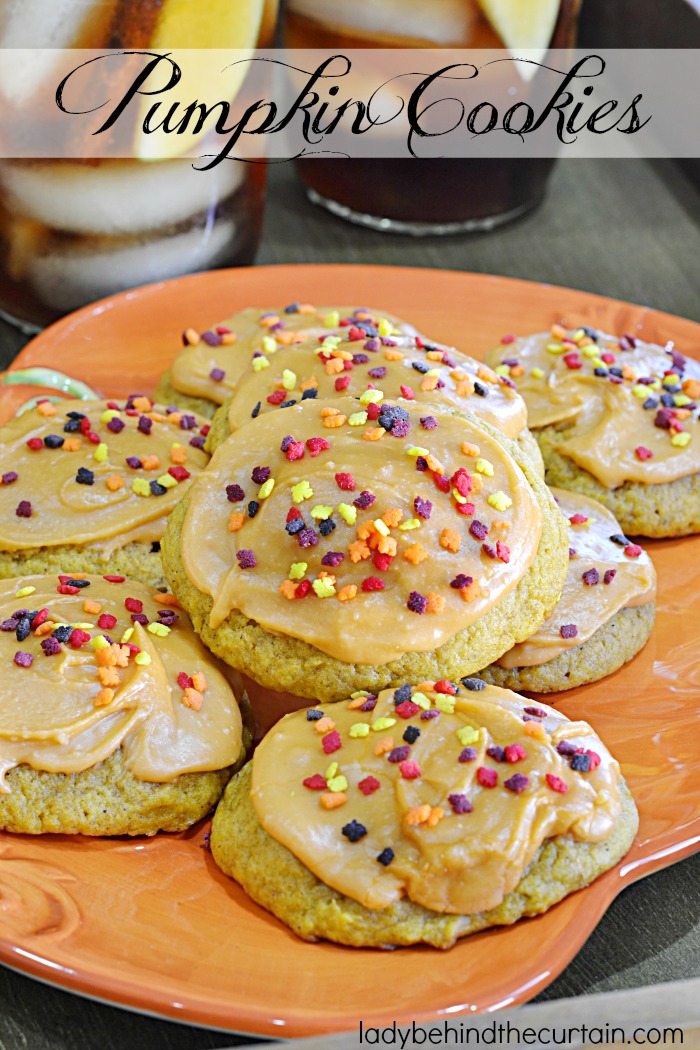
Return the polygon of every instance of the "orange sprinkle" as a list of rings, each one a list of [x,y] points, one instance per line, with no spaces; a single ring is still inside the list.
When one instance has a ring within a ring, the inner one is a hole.
[[[278,589],[280,594],[288,600],[294,599],[296,594],[296,584],[289,579],[285,579],[280,585]]]
[[[523,365],[519,364],[515,366],[511,366],[510,371],[510,378],[517,378],[525,374],[525,369]]]
[[[115,651],[116,666],[124,668],[129,666],[130,651],[127,645],[114,644]]]
[[[111,688],[102,688],[96,695],[94,699],[94,706],[96,707],[107,706],[113,700],[114,692]]]
[[[55,416],[57,410],[53,403],[49,401],[42,401],[36,405],[36,409],[39,414],[45,417]]]
[[[678,420],[684,420],[688,418],[692,415],[692,411],[687,408],[675,408],[675,415]]]
[[[541,723],[534,721],[529,721],[524,724],[524,731],[525,735],[538,739],[545,739],[547,735],[545,727]]]
[[[237,335],[233,332],[224,333],[221,337],[221,345],[230,345],[234,344],[237,340]]]
[[[347,422],[347,417],[342,414],[327,417],[323,421],[323,425],[327,428],[338,428],[343,426]]]
[[[122,488],[125,483],[123,478],[117,474],[111,474],[106,479],[106,486],[109,491],[115,492]]]
[[[482,475],[476,473],[471,476],[472,484],[473,491],[476,493],[480,492],[483,487],[483,479]]]
[[[200,340],[200,336],[198,332],[194,329],[190,327],[184,333],[184,339],[188,345],[192,345],[195,346],[199,344]]]
[[[149,398],[143,396],[133,398],[133,408],[142,413],[149,412],[152,407],[152,403]]]
[[[439,540],[440,546],[450,552],[454,553],[458,552],[461,546],[461,537],[459,533],[449,527],[442,530]]]
[[[473,384],[470,380],[463,380],[456,383],[455,392],[459,397],[466,398],[472,394],[474,389]]]
[[[300,304],[297,308],[297,313],[307,315],[312,314],[316,312],[316,307],[312,305],[307,303],[308,304]]]
[[[192,680],[194,688],[201,693],[207,692],[208,684],[206,678],[202,672],[198,671],[192,675]]]
[[[203,704],[203,696],[197,689],[188,687],[184,690],[184,694],[182,698],[182,702],[184,706],[198,712]]]
[[[427,822],[428,827],[435,827],[445,815],[445,811],[440,807],[432,807]]]
[[[432,810],[429,804],[422,805],[408,808],[404,818],[405,823],[411,826],[416,826],[425,823],[429,820]]]
[[[357,586],[352,583],[341,588],[337,594],[337,598],[342,602],[352,601],[356,596],[358,590]]]
[[[74,437],[70,437],[65,439],[62,447],[64,451],[73,452],[78,451],[82,446],[82,442],[80,438]]]
[[[267,328],[271,327],[279,322],[279,318],[276,314],[272,314],[265,317],[260,318],[259,322],[260,326]]]
[[[318,387],[318,383],[315,377],[313,376],[301,383],[299,386],[300,391],[303,392],[310,389],[314,389]]]
[[[380,739],[375,745],[374,749],[374,754],[378,757],[392,750],[394,746],[394,739],[391,735]]]
[[[162,593],[158,592],[152,595],[153,600],[165,605],[172,606],[176,608],[181,608],[180,604],[175,596],[168,592]]]
[[[368,428],[363,433],[363,440],[375,442],[381,440],[384,436],[386,432],[383,427],[378,427],[376,428]]]
[[[426,612],[430,614],[441,614],[444,610],[445,602],[445,598],[433,592],[429,592],[427,596],[427,601]]]
[[[428,455],[426,459],[428,467],[431,471],[437,474],[442,475],[444,474],[444,468],[440,461],[431,455]]]
[[[421,391],[433,391],[437,387],[438,381],[439,376],[432,376],[426,375],[421,382],[420,387]]]
[[[368,543],[370,549],[374,550],[378,550],[381,539],[382,541],[382,537],[379,532],[375,531],[369,536]]]
[[[567,334],[566,330],[562,325],[558,324],[552,324],[550,331],[554,338],[562,340],[567,338]]]
[[[283,345],[291,345],[295,340],[296,333],[289,331],[280,331],[274,334],[278,344]]]
[[[685,379],[682,384],[682,389],[685,394],[693,399],[700,399],[700,380],[694,379]]]
[[[150,419],[154,421],[159,423],[167,421],[167,415],[153,411],[148,413]]]
[[[461,448],[462,453],[468,456],[473,457],[480,457],[480,447],[477,445],[466,441],[462,443]]]
[[[86,613],[98,615],[102,610],[102,604],[92,599],[86,598],[83,604],[83,609]]]
[[[182,416],[181,412],[169,412],[167,416],[167,421],[172,424],[176,425],[180,423]]]
[[[461,369],[455,369],[450,372],[450,377],[456,381],[466,380],[469,379],[468,374]]]
[[[178,446],[171,448],[170,455],[171,463],[175,465],[182,465],[186,463],[187,459],[187,450],[185,446],[179,445]]]
[[[631,381],[636,379],[636,372],[631,368],[627,365],[623,365],[621,369],[623,378]]]
[[[232,511],[229,518],[228,525],[228,531],[235,532],[239,531],[243,526],[245,519],[245,514],[241,511]]]
[[[444,356],[443,352],[438,350],[435,350],[426,352],[426,357],[430,360],[435,360],[442,361]]]
[[[398,508],[388,508],[384,513],[381,520],[390,528],[394,528],[399,525],[403,518],[403,511]]]
[[[416,686],[416,692],[432,692],[436,683],[433,681],[427,680],[420,683]]]
[[[370,519],[358,524],[356,530],[359,539],[368,539],[376,530],[373,520]]]
[[[428,555],[424,548],[419,543],[415,543],[403,550],[403,558],[412,564],[417,565],[428,557]]]
[[[498,382],[498,377],[491,369],[483,365],[480,365],[477,371],[478,378],[486,382],[493,384]]]
[[[496,520],[492,523],[491,528],[498,531],[506,531],[510,529],[513,523],[505,520]]]
[[[325,809],[330,810],[343,806],[347,800],[346,794],[342,792],[323,792],[320,797],[320,803]]]
[[[336,728],[336,724],[329,716],[325,716],[313,723],[316,732],[321,735],[332,731]]]
[[[475,579],[473,582],[466,587],[460,588],[459,592],[464,602],[470,602],[483,594],[480,584]]]
[[[47,620],[33,631],[36,637],[42,637],[46,634],[50,634],[52,632],[56,625],[53,621]]]
[[[371,551],[365,540],[358,540],[349,545],[348,549],[351,560],[355,564],[363,560],[369,559],[371,555]]]
[[[333,358],[333,357],[325,362],[325,370],[327,375],[331,375],[340,373],[344,371],[344,366],[342,358]]]
[[[142,468],[149,471],[160,469],[160,461],[158,457],[154,455],[149,455],[141,458]]]
[[[96,650],[96,662],[102,667],[114,667],[116,664],[116,655],[113,651],[113,646],[107,646]]]
[[[394,349],[386,348],[384,351],[384,356],[385,360],[390,361],[402,361],[405,355],[399,351]]]
[[[397,540],[390,536],[382,536],[379,534],[375,534],[379,536],[377,548],[380,553],[395,557],[397,553]]]
[[[367,699],[367,696],[361,695],[351,700],[348,704],[348,710],[356,710],[363,706]]]
[[[321,418],[325,418],[331,416],[339,414],[339,409],[329,406],[325,406],[321,411]]]
[[[120,676],[115,667],[98,667],[98,677],[102,686],[105,687],[117,687],[120,683]]]

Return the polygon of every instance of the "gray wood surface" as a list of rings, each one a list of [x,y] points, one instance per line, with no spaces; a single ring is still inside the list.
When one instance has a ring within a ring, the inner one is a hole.
[[[669,162],[560,161],[547,200],[537,212],[495,233],[460,238],[412,240],[353,228],[309,206],[289,164],[272,170],[264,235],[258,259],[259,263],[342,262],[422,266],[496,273],[584,289],[644,304],[700,321],[700,193],[682,172]],[[541,998],[550,999],[688,978],[700,974],[700,853],[627,889],[617,900],[581,952]],[[0,968],[0,1050],[138,1050],[151,1046],[167,1050],[216,1050],[245,1040],[138,1016],[72,996]],[[0,321],[0,367],[5,367],[27,339]]]

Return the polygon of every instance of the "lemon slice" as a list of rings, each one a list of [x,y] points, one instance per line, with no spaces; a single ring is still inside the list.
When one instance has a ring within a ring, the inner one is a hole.
[[[545,54],[550,44],[560,8],[560,0],[479,0],[480,6],[494,29],[501,38],[505,46],[512,52],[526,49],[540,53],[540,57]]]
[[[221,49],[213,62],[210,50],[231,48],[252,53],[258,43],[265,7],[265,0],[208,0],[205,5],[192,0],[165,0],[150,41],[150,49],[170,51],[174,60],[180,64],[183,76],[178,85],[162,97],[164,111],[177,101],[184,107],[196,99],[210,105],[222,99],[224,87],[230,102],[241,88],[248,66],[242,62],[223,73],[225,57]],[[143,160],[161,160],[180,156],[206,133],[179,135],[160,132],[145,134],[142,127],[144,118],[157,98],[145,96],[141,102],[135,141],[135,156]],[[178,49],[184,52],[178,58]]]

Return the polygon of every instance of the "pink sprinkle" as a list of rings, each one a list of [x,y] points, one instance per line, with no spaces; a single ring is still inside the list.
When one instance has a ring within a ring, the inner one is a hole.
[[[512,333],[507,335],[504,335],[501,339],[501,343],[504,345],[508,345],[515,341],[515,337]]]
[[[580,513],[576,513],[569,518],[570,524],[575,525],[585,524],[589,521],[588,517]]]
[[[635,450],[635,454],[636,458],[642,462],[653,458],[654,453],[650,450],[643,446],[638,446]]]
[[[336,729],[330,733],[325,735],[322,739],[322,746],[325,754],[329,754],[339,750],[342,746],[340,735],[338,731]]]
[[[17,651],[14,656],[14,663],[18,666],[27,668],[31,666],[33,662],[33,656],[29,653],[21,651]]]
[[[480,786],[487,788],[493,788],[497,785],[498,777],[497,771],[486,767],[478,767],[476,777]]]
[[[366,795],[370,795],[379,789],[381,785],[378,779],[370,775],[369,775],[362,780],[358,782],[358,787],[361,792]]]
[[[408,719],[418,714],[421,710],[419,706],[409,699],[396,706],[395,711],[401,718]]]
[[[522,760],[526,758],[526,752],[522,745],[517,743],[511,745],[507,745],[504,750],[506,759],[509,763],[514,763]]]
[[[638,558],[643,552],[642,547],[636,544],[629,544],[624,548],[624,552],[627,557],[634,558]]]
[[[79,649],[83,645],[90,641],[91,636],[89,632],[83,630],[78,628],[74,628],[68,640],[72,649]]]
[[[316,774],[303,780],[303,785],[307,788],[313,790],[325,790],[327,786],[327,783],[324,777],[320,774]]]
[[[564,780],[552,774],[548,773],[546,776],[546,780],[549,787],[554,791],[558,793],[564,794],[568,792],[568,786]]]
[[[291,441],[287,447],[285,455],[288,461],[292,462],[303,458],[304,454],[304,443],[299,441]]]
[[[97,623],[98,627],[103,630],[109,630],[114,628],[117,623],[117,619],[111,614],[105,613],[99,616]]]
[[[401,385],[400,390],[403,397],[407,400],[415,400],[415,394],[413,390],[410,386],[405,385]]]
[[[142,613],[143,609],[143,602],[135,598],[129,597],[125,599],[124,605],[127,611],[135,613]]]
[[[415,779],[421,776],[421,770],[417,761],[409,759],[399,762],[399,768],[402,778],[410,780]]]

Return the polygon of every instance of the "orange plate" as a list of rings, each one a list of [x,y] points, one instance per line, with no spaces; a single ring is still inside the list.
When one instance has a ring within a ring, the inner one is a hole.
[[[449,952],[420,948],[384,952],[302,942],[219,872],[204,846],[203,824],[183,835],[135,841],[0,835],[0,962],[67,989],[177,1020],[264,1035],[293,1037],[356,1027],[359,1016],[369,1025],[450,1019],[527,1000],[549,983],[575,955],[621,888],[700,848],[700,756],[697,745],[700,666],[696,655],[700,609],[700,538],[648,543],[661,577],[657,624],[652,640],[634,662],[601,683],[560,695],[560,707],[569,717],[589,719],[621,762],[642,818],[638,838],[622,864],[538,918],[467,938]],[[58,367],[113,397],[152,388],[178,349],[183,327],[202,329],[247,305],[276,306],[295,300],[377,306],[401,314],[434,337],[480,355],[505,333],[536,331],[556,322],[586,323],[664,343],[671,338],[682,352],[699,353],[700,324],[584,293],[496,277],[415,269],[339,266],[284,266],[213,272],[142,288],[89,307],[51,326],[23,351],[14,367],[38,364]],[[0,399],[0,419],[7,419],[20,394],[3,389]]]

